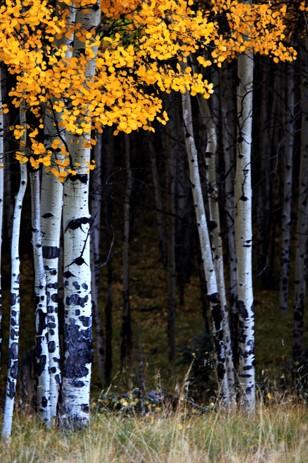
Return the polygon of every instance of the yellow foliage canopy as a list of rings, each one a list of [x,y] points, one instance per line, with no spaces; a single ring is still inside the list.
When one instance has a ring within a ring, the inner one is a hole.
[[[88,135],[93,128],[100,131],[106,126],[113,126],[116,132],[130,133],[137,129],[153,130],[152,123],[155,119],[164,124],[169,119],[163,108],[161,97],[163,92],[187,92],[209,98],[214,89],[202,73],[195,72],[188,62],[196,60],[205,68],[214,65],[220,66],[222,62],[248,50],[270,56],[275,60],[291,61],[295,56],[295,51],[284,44],[286,34],[285,17],[287,13],[286,5],[271,7],[267,2],[255,5],[248,4],[235,0],[221,0],[209,2],[186,0],[101,0],[102,18],[101,24],[95,29],[84,27],[74,20],[75,12],[81,7],[85,10],[98,7],[96,0],[63,0],[57,3],[47,0],[5,0],[0,9],[0,61],[16,79],[16,84],[9,94],[12,104],[17,108],[24,104],[34,122],[29,129],[29,142],[27,147],[31,164],[36,168],[42,164],[54,171],[60,172],[59,167],[68,168],[69,163],[65,158],[68,154],[62,142],[55,140],[47,148],[41,140],[45,114],[54,114],[59,121],[59,131],[77,136]],[[95,59],[96,72],[93,78],[87,75],[88,62]],[[77,54],[73,52],[74,39],[83,44],[83,52]],[[12,129],[17,140],[21,138],[24,128],[17,125]],[[53,154],[59,149],[63,151],[61,161]],[[17,152],[17,158],[23,163],[25,155]],[[85,144],[90,145],[94,142],[85,137]],[[221,21],[229,26],[221,29]]]

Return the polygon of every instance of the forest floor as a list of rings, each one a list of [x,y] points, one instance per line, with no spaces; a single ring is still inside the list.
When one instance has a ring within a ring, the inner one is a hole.
[[[172,415],[165,415],[163,411],[157,416],[150,415],[145,417],[125,417],[113,414],[93,413],[91,423],[87,429],[73,433],[45,429],[33,416],[17,414],[14,424],[13,435],[10,444],[0,444],[0,458],[2,463],[140,463],[303,463],[308,463],[308,416],[304,408],[288,401],[278,404],[272,404],[269,408],[259,405],[255,416],[246,416],[236,412],[227,414],[221,410],[213,411],[201,416],[191,416],[180,410]]]

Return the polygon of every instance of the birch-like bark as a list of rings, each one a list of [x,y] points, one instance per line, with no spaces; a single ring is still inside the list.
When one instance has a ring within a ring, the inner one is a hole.
[[[10,314],[9,337],[8,368],[8,373],[6,386],[3,418],[2,433],[2,439],[8,440],[11,434],[16,388],[18,369],[19,341],[20,307],[20,259],[19,252],[20,230],[21,215],[24,197],[27,185],[27,164],[20,164],[20,180],[19,189],[15,199],[13,218],[11,249],[11,278],[10,301]],[[23,105],[20,110],[20,125],[26,127],[26,115]],[[20,142],[20,150],[24,152],[26,145],[26,128]]]
[[[199,171],[197,151],[194,138],[193,129],[192,113],[190,95],[187,93],[182,96],[182,104],[184,127],[185,144],[187,152],[192,193],[197,223],[202,260],[207,287],[207,291],[213,322],[213,334],[217,358],[217,372],[222,400],[225,405],[229,405],[230,401],[229,394],[228,381],[226,371],[225,352],[223,330],[223,319],[218,290],[216,277],[209,234]]]
[[[301,145],[300,171],[297,212],[296,243],[294,287],[293,330],[293,360],[295,369],[305,360],[304,337],[304,314],[306,290],[305,271],[307,253],[308,235],[308,67],[307,63],[308,53],[308,40],[307,38],[302,46],[301,67]]]
[[[255,380],[254,319],[252,271],[252,200],[251,177],[251,156],[252,134],[253,74],[254,62],[252,53],[238,56],[238,78],[237,99],[238,133],[235,185],[235,202],[236,206],[235,223],[237,266],[237,303],[239,315],[239,378],[242,396],[242,404],[248,412],[255,412]]]
[[[91,231],[91,255],[92,277],[92,310],[95,328],[96,340],[95,345],[95,349],[97,360],[97,365],[99,378],[102,384],[104,384],[104,363],[105,351],[103,327],[99,307],[99,294],[100,286],[101,264],[100,252],[101,238],[101,220],[102,198],[102,169],[101,165],[102,157],[102,136],[98,134],[96,146],[94,150],[95,164],[95,168],[91,177],[91,202],[90,206],[93,223]]]
[[[37,406],[42,419],[48,425],[50,421],[50,406],[49,402],[50,398],[49,353],[48,346],[47,313],[46,276],[44,267],[42,241],[41,236],[41,209],[40,186],[40,172],[37,170],[30,173],[31,197],[32,236],[33,255],[34,265],[34,287],[36,302],[35,318],[36,330],[36,344],[37,382]]]
[[[44,267],[46,276],[47,316],[48,343],[49,357],[50,385],[50,419],[54,419],[57,415],[60,388],[61,386],[61,353],[59,333],[59,266],[63,197],[63,184],[52,174],[44,169],[42,173],[41,225],[42,233],[42,243]],[[63,132],[60,135],[59,126],[61,115],[53,111],[52,100],[46,109],[44,131],[45,129],[45,145],[50,146],[53,140],[60,138],[62,144],[65,136]],[[73,35],[62,38],[60,45],[64,42],[67,47],[66,58],[72,57],[72,47]],[[67,19],[67,23],[70,27],[74,24],[76,16],[76,8],[69,8],[69,13]],[[53,153],[53,161],[64,157],[58,152]]]
[[[217,148],[217,137],[215,124],[208,104],[206,100],[200,98],[198,101],[202,119],[206,129],[207,135],[207,140],[205,156],[207,184],[207,190],[209,209],[210,232],[214,264],[223,319],[223,328],[225,348],[225,353],[230,399],[230,403],[235,403],[235,381],[233,359],[229,319],[229,312],[226,294],[224,268],[223,251],[223,247],[221,235],[221,230],[219,204],[219,194],[217,182],[216,162]]]
[[[42,244],[43,259],[46,278],[47,317],[48,342],[50,377],[50,417],[53,418],[57,416],[57,411],[59,392],[61,381],[60,358],[59,324],[58,315],[58,291],[59,269],[60,241],[63,198],[63,184],[56,179],[51,173],[44,171],[42,175],[42,191],[41,214]]]
[[[2,353],[3,336],[2,327],[3,307],[2,286],[2,245],[3,223],[4,199],[4,120],[3,113],[0,109],[0,367],[1,369]],[[0,108],[3,103],[3,95],[2,88],[3,82],[2,69],[0,64]]]
[[[131,166],[130,142],[127,134],[125,135],[124,142],[125,159],[126,181],[126,188],[124,200],[124,222],[123,245],[123,312],[122,317],[121,350],[121,366],[123,367],[125,363],[130,364],[131,360],[132,342],[132,330],[131,311],[130,302],[129,279],[129,252],[130,230],[131,226],[130,219],[130,206],[133,182]]]
[[[233,360],[235,367],[238,365],[238,314],[236,302],[237,298],[237,272],[235,242],[235,229],[234,225],[235,211],[234,194],[235,160],[235,140],[236,126],[235,122],[234,81],[234,73],[233,64],[223,67],[221,78],[221,101],[222,137],[224,168],[224,193],[225,215],[225,221],[227,229],[228,260],[229,266],[229,296],[231,309],[230,318],[231,338],[232,342]]]
[[[65,351],[62,393],[62,421],[65,427],[81,427],[88,424],[89,418],[90,385],[92,361],[92,315],[91,292],[90,239],[89,190],[89,177],[88,166],[90,162],[90,148],[84,145],[92,137],[89,131],[81,137],[68,135],[67,139],[73,167],[76,171],[76,175],[68,177],[64,185],[63,222],[64,236],[64,302],[65,306],[64,329],[64,339]],[[77,11],[76,24],[87,30],[91,30],[100,24],[100,5],[96,4]],[[94,48],[94,58],[89,61],[86,72],[86,76],[89,81],[94,77],[96,65],[96,52]],[[84,50],[84,44],[75,35],[74,46],[74,52],[76,56]]]
[[[285,117],[285,138],[283,158],[283,200],[282,221],[281,225],[282,229],[281,246],[282,246],[281,253],[280,288],[279,300],[280,304],[280,309],[284,311],[288,310],[289,283],[291,236],[291,228],[292,220],[291,216],[292,210],[292,197],[293,175],[293,162],[295,118],[294,111],[294,89],[294,64],[286,64],[286,79],[285,84],[286,98]]]
[[[42,231],[42,247],[44,268],[46,277],[47,320],[50,382],[50,418],[52,419],[57,416],[59,393],[61,382],[61,372],[60,365],[61,357],[60,353],[59,324],[58,314],[59,310],[58,301],[59,263],[62,214],[63,200],[63,184],[52,174],[44,169],[42,175],[41,227]],[[58,116],[55,115],[50,108],[45,117],[45,142],[48,145],[59,136],[56,125],[58,121],[53,119]]]

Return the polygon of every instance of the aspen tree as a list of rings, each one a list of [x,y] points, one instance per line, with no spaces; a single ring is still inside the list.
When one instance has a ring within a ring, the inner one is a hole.
[[[187,153],[192,193],[198,230],[202,262],[206,281],[207,293],[213,320],[213,334],[217,359],[217,374],[223,403],[228,406],[230,402],[230,399],[226,366],[224,339],[223,330],[223,318],[218,289],[215,270],[213,261],[212,252],[202,191],[199,171],[197,150],[194,138],[190,95],[186,93],[182,95],[182,104],[185,142]]]
[[[9,339],[8,372],[6,384],[2,431],[2,437],[5,441],[10,438],[12,427],[13,414],[16,391],[16,387],[18,371],[19,342],[20,320],[20,258],[19,251],[20,231],[22,207],[27,185],[27,163],[20,163],[20,179],[19,188],[15,200],[13,218],[11,246],[11,277],[10,300],[10,316]],[[25,154],[26,148],[26,139],[27,135],[26,126],[26,113],[24,105],[20,109],[20,125],[22,128],[22,136],[20,142],[20,152]]]
[[[1,369],[2,351],[2,346],[3,342],[2,333],[3,301],[2,292],[2,245],[3,223],[4,199],[4,118],[2,109],[3,99],[3,93],[2,89],[3,83],[2,81],[3,77],[3,72],[0,63],[0,367]]]
[[[92,323],[91,290],[90,239],[89,186],[89,177],[88,166],[90,162],[90,148],[85,145],[90,136],[90,130],[82,136],[67,134],[67,139],[73,166],[77,173],[68,177],[64,184],[63,223],[64,239],[64,298],[65,308],[64,333],[65,351],[62,393],[63,394],[62,417],[65,426],[83,426],[89,422],[89,409],[92,354]],[[80,26],[87,31],[97,27],[100,22],[100,6],[95,3],[87,8],[78,10],[76,16],[76,24]],[[86,70],[86,77],[90,82],[95,73],[96,62],[95,48],[94,55],[89,61]],[[73,55],[78,57],[84,49],[84,39],[79,39],[75,33]]]
[[[251,155],[252,133],[253,69],[255,63],[251,52],[244,55],[240,55],[238,59],[237,117],[238,115],[238,123],[235,184],[235,229],[237,264],[237,304],[239,316],[239,378],[243,404],[248,412],[254,412],[255,406],[255,352],[254,348],[255,342],[252,270],[252,201],[251,178]]]
[[[132,348],[132,322],[131,317],[130,296],[129,273],[129,245],[131,229],[131,223],[130,219],[131,211],[131,199],[133,183],[131,164],[131,146],[130,141],[127,135],[125,135],[124,140],[125,163],[126,181],[126,186],[124,198],[124,218],[123,241],[123,251],[122,256],[123,264],[123,312],[122,316],[121,349],[121,364],[122,368],[131,364]]]
[[[223,320],[223,328],[225,351],[226,365],[229,389],[230,399],[231,404],[235,402],[235,384],[234,369],[232,349],[229,319],[229,312],[226,293],[223,256],[223,245],[221,235],[220,215],[219,206],[219,195],[216,168],[217,142],[216,127],[207,101],[199,98],[198,101],[201,114],[207,133],[207,143],[205,151],[205,156],[209,212],[210,234],[212,247],[213,259]]]
[[[90,179],[90,210],[93,223],[91,230],[91,258],[92,280],[92,310],[95,327],[95,348],[96,352],[98,373],[102,384],[104,384],[105,378],[104,366],[105,360],[105,344],[103,328],[99,305],[101,266],[100,252],[101,242],[101,228],[102,196],[103,192],[102,183],[102,136],[100,133],[97,137],[97,142],[94,149],[95,168]]]
[[[301,137],[300,158],[299,181],[296,233],[295,256],[294,293],[293,322],[293,363],[296,368],[305,360],[304,341],[304,314],[306,290],[305,273],[305,268],[307,256],[308,212],[308,114],[308,68],[307,64],[308,50],[308,40],[304,39],[301,45],[300,66],[301,64],[301,80],[300,87],[301,93],[300,97],[301,105]]]
[[[284,111],[285,129],[285,137],[283,155],[283,173],[284,177],[283,186],[283,196],[282,217],[281,226],[282,230],[281,245],[281,262],[280,285],[280,292],[279,296],[280,304],[280,309],[284,311],[288,309],[289,283],[290,259],[292,212],[293,168],[293,161],[295,122],[294,110],[295,102],[295,97],[294,67],[291,63],[286,65],[285,94],[285,106]]]
[[[36,341],[37,383],[37,404],[40,415],[46,424],[50,424],[50,377],[48,340],[47,317],[47,295],[46,276],[43,258],[41,232],[41,209],[40,186],[40,170],[30,172],[31,198],[32,234],[33,257],[34,267],[34,285],[36,305],[35,315],[36,335]]]

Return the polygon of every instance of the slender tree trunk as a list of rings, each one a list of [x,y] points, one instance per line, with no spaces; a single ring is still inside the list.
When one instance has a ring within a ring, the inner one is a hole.
[[[61,381],[60,357],[59,324],[58,316],[59,308],[58,300],[59,298],[58,292],[59,270],[60,242],[63,199],[63,184],[52,174],[44,169],[42,175],[41,225],[42,233],[42,247],[44,267],[46,278],[47,314],[48,347],[49,353],[50,385],[50,417],[51,419],[57,416],[57,411],[60,385]],[[45,120],[45,139],[48,144],[58,136],[54,127],[53,117],[51,113],[47,113]]]
[[[84,143],[90,140],[91,135],[90,131],[81,137],[68,135],[68,143],[73,167],[77,173],[68,177],[64,185],[63,223],[64,233],[64,301],[65,305],[64,336],[65,352],[62,394],[63,394],[62,423],[67,427],[81,427],[89,423],[90,384],[92,363],[92,318],[91,293],[90,240],[89,187],[89,177],[88,166],[90,162],[90,149]],[[87,30],[93,30],[100,22],[100,6],[96,4],[77,11],[76,23]],[[96,62],[94,57],[87,65],[87,79],[91,80],[95,73]],[[75,35],[74,46],[74,54],[78,55],[84,49],[84,45]]]
[[[2,285],[2,244],[3,222],[4,200],[4,121],[3,112],[0,111],[0,369],[1,367],[2,355],[3,335],[2,326],[3,308]],[[3,103],[3,98],[2,85],[3,85],[2,78],[3,80],[1,65],[0,66],[0,107]]]
[[[233,84],[234,78],[233,68],[229,66],[222,70],[221,89],[221,105],[222,127],[222,137],[224,164],[224,185],[225,207],[225,221],[227,229],[228,258],[229,266],[229,289],[231,313],[230,314],[230,323],[234,366],[238,366],[238,314],[236,302],[237,298],[237,271],[235,241],[235,229],[234,225],[235,213],[234,195],[235,147],[235,138],[236,126],[234,118],[235,112],[235,104],[233,104],[234,96],[234,88]]]
[[[46,277],[47,313],[48,346],[49,354],[50,384],[50,419],[57,417],[59,394],[62,380],[61,369],[61,352],[59,326],[59,284],[60,278],[59,267],[61,232],[62,215],[63,205],[63,184],[52,174],[44,169],[42,175],[41,225],[42,231],[43,258]],[[61,146],[64,142],[65,134],[59,132],[59,124],[61,120],[61,116],[53,110],[52,101],[46,111],[45,122],[45,143],[50,146],[53,140],[59,139]],[[73,32],[70,37],[66,37],[61,40],[67,47],[66,58],[70,58],[72,55]],[[75,22],[76,16],[76,8],[70,8],[67,23],[68,27],[72,27]],[[57,159],[61,159],[63,156],[57,152]]]
[[[112,341],[113,329],[112,318],[113,296],[113,280],[112,257],[114,236],[112,224],[112,183],[111,178],[112,174],[114,150],[114,140],[112,134],[107,132],[106,138],[104,138],[103,149],[103,183],[104,199],[103,206],[105,226],[105,244],[106,242],[105,260],[107,268],[107,290],[105,306],[105,386],[109,386],[111,382],[112,368]]]
[[[226,371],[225,352],[223,330],[223,319],[218,290],[215,271],[213,262],[211,246],[208,229],[200,178],[198,163],[198,158],[193,131],[192,113],[190,95],[187,93],[182,96],[182,106],[183,112],[185,144],[187,152],[192,193],[198,229],[201,253],[202,260],[207,286],[207,292],[213,320],[213,333],[217,358],[217,372],[221,395],[224,405],[230,404],[228,382]]]
[[[154,194],[156,214],[156,218],[159,235],[159,240],[161,261],[165,264],[166,258],[166,251],[165,228],[165,223],[162,211],[162,203],[161,186],[159,180],[159,176],[157,164],[156,154],[154,144],[154,142],[151,138],[149,141],[149,150],[151,165],[153,186],[154,188]]]
[[[104,384],[104,353],[105,349],[103,328],[99,306],[99,297],[101,266],[100,250],[101,240],[101,220],[102,198],[102,174],[101,169],[102,147],[102,136],[98,135],[94,152],[95,160],[95,169],[92,174],[91,183],[91,215],[93,219],[91,238],[91,253],[92,275],[92,310],[95,327],[96,335],[95,349],[98,363],[98,374],[102,384]]]
[[[301,72],[301,147],[300,170],[297,215],[296,241],[295,258],[294,292],[293,327],[293,360],[295,369],[305,360],[304,337],[304,313],[306,289],[305,274],[305,260],[307,256],[308,232],[308,68],[307,64],[308,52],[308,40],[306,39],[302,47]]]
[[[124,201],[124,222],[123,245],[123,307],[122,330],[121,353],[121,365],[124,366],[125,362],[129,364],[131,363],[132,339],[132,327],[130,301],[129,280],[129,252],[130,230],[131,226],[130,221],[130,206],[132,190],[132,184],[133,180],[132,178],[131,163],[130,142],[127,134],[124,139],[126,179],[127,177]]]
[[[255,412],[255,374],[254,325],[253,291],[252,274],[252,201],[251,178],[251,161],[253,82],[253,54],[240,55],[238,59],[238,81],[237,98],[238,134],[235,186],[235,202],[236,206],[235,223],[237,266],[237,303],[239,315],[239,380],[242,391],[242,404],[248,412]]]
[[[260,98],[260,113],[259,117],[258,146],[259,153],[256,161],[259,163],[257,182],[255,189],[256,233],[255,242],[257,275],[267,278],[269,268],[269,240],[263,238],[270,235],[271,209],[271,185],[272,153],[271,151],[273,130],[272,128],[276,121],[275,112],[276,111],[275,94],[272,90],[275,86],[275,82],[271,81],[269,77],[268,62],[260,64],[260,71],[262,74]],[[269,99],[272,93],[273,100]]]
[[[167,250],[167,301],[168,311],[167,324],[168,346],[169,361],[174,362],[176,353],[176,263],[175,248],[176,218],[176,207],[175,203],[176,183],[176,157],[172,150],[168,150],[167,169],[167,177],[168,211]]]
[[[41,209],[40,186],[40,172],[37,170],[30,173],[31,195],[32,234],[33,255],[34,263],[34,283],[36,302],[36,310],[35,314],[36,322],[36,350],[37,372],[38,381],[37,390],[37,404],[41,417],[46,424],[50,424],[50,387],[48,337],[47,318],[46,276],[44,266],[41,233]]]
[[[20,183],[18,192],[16,196],[13,217],[13,225],[11,247],[11,279],[10,302],[10,315],[9,338],[8,371],[5,396],[2,432],[2,438],[7,440],[11,434],[16,387],[18,368],[19,340],[20,308],[20,260],[19,251],[20,229],[21,215],[24,197],[27,185],[27,164],[20,164]],[[20,110],[20,125],[26,127],[26,115],[23,106]],[[25,151],[26,141],[26,131],[25,129],[21,141],[21,150]]]
[[[226,295],[224,269],[223,250],[223,246],[221,236],[220,213],[219,208],[219,194],[217,182],[216,164],[217,146],[217,141],[216,128],[207,101],[200,98],[199,101],[200,112],[207,132],[207,142],[205,155],[207,180],[207,186],[209,210],[210,233],[211,239],[214,264],[219,295],[223,317],[223,328],[225,348],[225,353],[230,399],[230,403],[235,403],[235,381],[233,359],[229,320],[229,312]]]
[[[286,98],[285,117],[286,122],[285,127],[285,138],[283,160],[283,175],[284,179],[283,186],[283,205],[282,216],[281,261],[280,286],[280,293],[279,298],[281,310],[286,311],[288,308],[289,282],[290,260],[291,236],[291,231],[292,219],[291,220],[292,207],[293,166],[294,132],[294,103],[294,65],[289,63],[286,67],[286,75],[287,77],[285,82]]]

